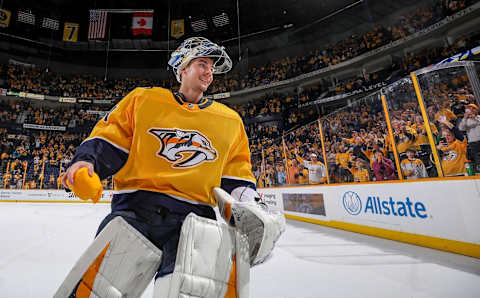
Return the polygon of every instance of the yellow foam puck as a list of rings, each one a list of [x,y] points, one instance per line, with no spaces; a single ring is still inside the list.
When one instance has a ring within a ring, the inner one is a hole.
[[[88,173],[88,168],[82,168],[77,170],[74,177],[74,186],[70,185],[67,179],[67,184],[72,191],[73,191],[75,195],[83,200],[87,200],[91,199],[94,203],[98,202],[101,197],[103,189],[99,176],[95,172],[91,178]]]

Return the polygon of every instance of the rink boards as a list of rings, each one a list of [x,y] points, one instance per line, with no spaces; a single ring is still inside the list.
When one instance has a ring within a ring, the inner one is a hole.
[[[409,243],[462,254],[480,258],[480,178],[458,177],[457,178],[388,182],[360,183],[337,185],[266,188],[259,190],[266,201],[272,206],[284,210],[287,218],[299,220]]]
[[[456,178],[409,181],[360,183],[337,185],[279,187],[258,189],[263,198],[273,209],[284,210],[287,218],[304,221],[336,228],[443,250],[480,258],[480,178],[458,177]],[[41,202],[64,203],[85,203],[73,195],[62,190],[0,190],[0,202]],[[100,203],[110,203],[113,191],[104,191]]]

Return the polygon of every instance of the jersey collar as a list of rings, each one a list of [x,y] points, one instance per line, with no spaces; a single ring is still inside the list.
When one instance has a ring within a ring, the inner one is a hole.
[[[189,110],[198,110],[203,109],[209,106],[214,102],[204,97],[200,100],[200,102],[196,104],[186,101],[184,96],[182,93],[178,92],[179,93],[174,93],[174,97],[177,102],[185,108]]]

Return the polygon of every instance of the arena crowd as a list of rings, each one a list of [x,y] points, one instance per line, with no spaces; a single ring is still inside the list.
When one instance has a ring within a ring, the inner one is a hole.
[[[242,116],[250,142],[254,171],[260,186],[288,184],[312,184],[373,181],[397,179],[401,176],[407,179],[435,177],[442,171],[445,176],[462,175],[467,172],[465,160],[470,160],[476,172],[480,172],[480,119],[478,106],[466,74],[442,73],[443,81],[433,84],[423,82],[427,89],[423,90],[436,148],[442,169],[435,167],[435,155],[431,147],[411,82],[403,78],[386,96],[389,109],[393,140],[390,135],[381,100],[377,93],[334,112],[320,111],[316,105],[309,103],[319,98],[348,93],[382,82],[394,82],[411,72],[478,45],[478,35],[460,37],[455,43],[444,47],[428,48],[407,55],[383,70],[331,82],[323,81],[314,85],[298,89],[291,93],[273,93],[245,104],[229,105]],[[1,160],[0,167],[0,181],[5,188],[60,188],[58,178],[70,161],[76,148],[108,108],[85,104],[43,105],[39,102],[24,100],[0,101]],[[219,76],[209,90],[212,94],[239,90],[280,81],[346,61],[427,27],[443,18],[456,12],[476,1],[439,1],[436,5],[417,9],[400,18],[397,23],[387,26],[377,25],[369,32],[338,41],[321,49],[316,49],[303,56],[288,57],[251,68],[244,77],[237,74]],[[134,88],[141,86],[157,86],[176,89],[175,80],[153,80],[146,78],[130,78],[106,81],[87,74],[73,76],[16,64],[0,65],[0,87],[13,91],[65,97],[112,99],[114,104]],[[61,128],[62,130],[42,130],[26,128],[24,124]],[[104,182],[106,187],[112,187],[110,178]]]

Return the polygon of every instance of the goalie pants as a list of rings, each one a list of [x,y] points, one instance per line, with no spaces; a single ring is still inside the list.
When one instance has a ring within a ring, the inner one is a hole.
[[[118,194],[114,195],[112,202],[112,212],[103,220],[98,229],[97,234],[115,217],[120,216],[148,239],[163,252],[160,266],[157,272],[156,278],[172,273],[174,270],[178,244],[181,228],[185,218],[191,211],[197,215],[215,220],[216,216],[212,207],[204,205],[197,205],[177,200],[164,194],[145,191],[137,191],[132,193]]]

